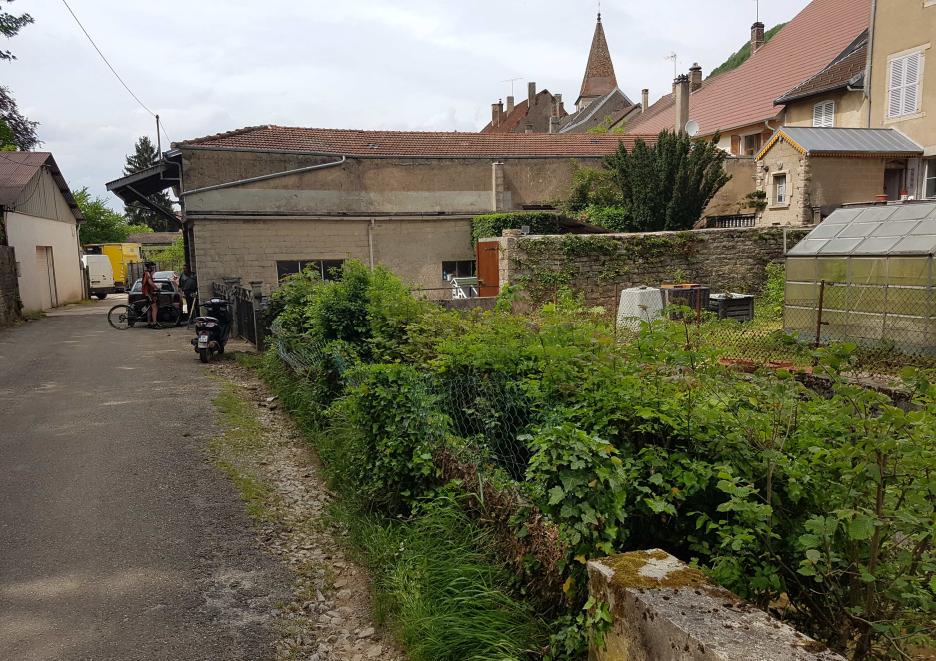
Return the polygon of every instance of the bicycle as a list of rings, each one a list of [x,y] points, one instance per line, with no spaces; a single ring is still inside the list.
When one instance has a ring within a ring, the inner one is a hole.
[[[153,303],[145,298],[130,304],[119,304],[112,307],[107,314],[109,325],[118,330],[125,330],[139,322],[148,322],[150,309]],[[162,328],[177,326],[181,317],[180,311],[174,305],[164,304],[157,308],[156,320],[157,327]]]

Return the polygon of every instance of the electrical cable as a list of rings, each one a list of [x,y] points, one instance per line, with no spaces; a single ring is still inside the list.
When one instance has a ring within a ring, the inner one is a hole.
[[[155,118],[157,117],[156,113],[143,103],[113,67],[79,19],[66,0],[62,0],[64,5],[102,60],[108,68],[134,100],[147,112]],[[171,142],[168,134],[163,126],[159,126],[166,138]]]

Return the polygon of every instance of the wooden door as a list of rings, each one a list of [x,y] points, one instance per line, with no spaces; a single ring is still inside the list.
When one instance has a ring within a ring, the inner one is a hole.
[[[479,284],[479,296],[497,296],[499,292],[499,243],[495,241],[479,241],[476,246],[477,256],[477,266],[476,270]]]
[[[36,255],[37,284],[40,297],[40,303],[41,309],[48,309],[57,306],[57,297],[52,249],[52,246],[36,246]]]

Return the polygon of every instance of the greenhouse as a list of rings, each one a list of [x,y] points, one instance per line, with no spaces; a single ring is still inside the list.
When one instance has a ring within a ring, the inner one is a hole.
[[[803,339],[820,342],[845,341],[882,346],[909,353],[936,354],[936,268],[933,263],[936,252],[936,203],[911,202],[897,205],[882,205],[837,209],[786,254],[784,327]]]

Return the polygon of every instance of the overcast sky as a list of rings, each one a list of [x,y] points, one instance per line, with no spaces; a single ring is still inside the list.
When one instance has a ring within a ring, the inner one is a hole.
[[[477,131],[490,119],[490,104],[510,94],[509,78],[517,78],[515,97],[524,99],[528,80],[564,96],[568,110],[577,96],[594,27],[597,2],[586,0],[341,0],[337,2],[314,0],[68,0],[105,55],[144,103],[161,116],[172,141],[259,124],[344,128]],[[124,158],[140,135],[155,137],[154,123],[112,76],[59,0],[17,0],[3,9],[31,13],[37,22],[0,46],[12,49],[19,60],[0,64],[0,83],[10,86],[24,114],[40,123],[39,134],[74,189],[86,186],[120,209],[119,200],[105,193],[104,183],[121,175]],[[642,87],[650,87],[651,100],[670,90],[674,65],[664,57],[676,51],[680,73],[697,60],[706,74],[746,40],[755,15],[754,0],[604,0],[600,7],[619,86],[636,101]],[[760,16],[768,27],[793,17],[809,0],[760,0]]]

